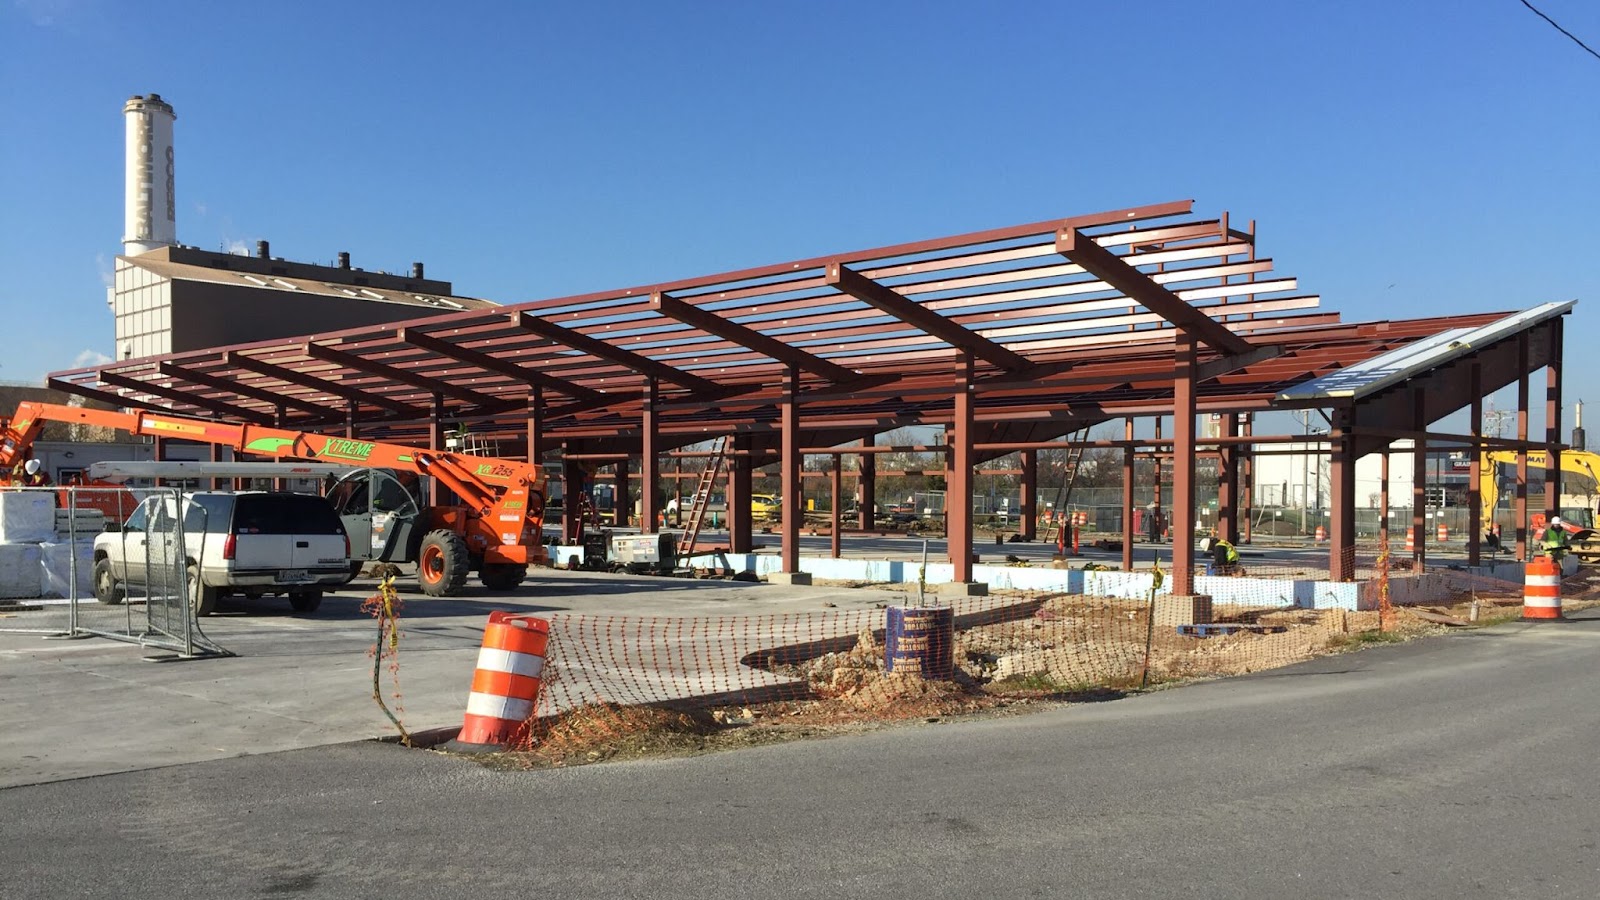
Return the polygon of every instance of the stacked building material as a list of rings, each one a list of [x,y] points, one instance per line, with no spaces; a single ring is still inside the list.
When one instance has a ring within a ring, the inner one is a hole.
[[[55,520],[56,498],[52,491],[0,491],[0,598],[11,599],[32,598],[40,596],[42,581],[43,544],[56,541]]]
[[[40,557],[37,596],[49,598],[66,598],[72,596],[71,589],[75,576],[78,598],[85,599],[93,596],[93,579],[92,575],[94,543],[92,539],[81,539],[76,541],[48,542],[39,544]]]

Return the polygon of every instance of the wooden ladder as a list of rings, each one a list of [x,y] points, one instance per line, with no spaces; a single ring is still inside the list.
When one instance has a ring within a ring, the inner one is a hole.
[[[680,559],[686,559],[693,554],[705,517],[713,489],[721,472],[730,439],[725,435],[717,438],[698,482],[684,532],[680,538],[678,554]]]

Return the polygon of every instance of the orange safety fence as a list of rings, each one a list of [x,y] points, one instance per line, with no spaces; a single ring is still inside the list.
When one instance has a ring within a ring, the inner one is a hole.
[[[935,681],[888,670],[885,645],[894,635],[887,606],[903,602],[888,590],[872,608],[713,618],[556,614],[549,616],[550,635],[536,719],[516,742],[522,750],[533,750],[558,738],[571,743],[573,731],[614,735],[660,715],[710,710],[723,717],[802,716],[800,721],[886,719],[973,710],[1026,698],[1090,695],[1190,679],[1259,672],[1381,640],[1457,625],[1507,620],[1519,614],[1521,585],[1501,585],[1497,594],[1479,594],[1465,581],[1463,593],[1446,595],[1416,611],[1342,608],[1309,608],[1274,584],[1243,595],[1245,602],[1215,603],[1208,608],[1164,594],[1113,597],[1079,593],[1008,591],[951,602],[948,655],[953,662],[953,678]],[[947,648],[918,636],[910,646],[934,654]]]

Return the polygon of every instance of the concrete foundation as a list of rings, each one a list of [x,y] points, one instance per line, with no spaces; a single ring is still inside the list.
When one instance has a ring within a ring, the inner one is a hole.
[[[804,572],[770,572],[766,577],[767,582],[773,584],[805,586],[813,584],[812,574]]]
[[[1207,623],[1213,621],[1212,598],[1206,595],[1164,595],[1158,594],[1155,598],[1154,615],[1156,628],[1168,628],[1184,625]]]
[[[988,596],[988,584],[981,582],[947,582],[934,585],[936,593],[942,596]]]

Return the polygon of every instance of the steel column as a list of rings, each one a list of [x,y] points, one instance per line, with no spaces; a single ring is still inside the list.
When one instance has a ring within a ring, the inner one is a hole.
[[[800,415],[799,386],[799,370],[793,366],[787,366],[784,373],[780,421],[781,443],[779,464],[782,494],[781,551],[781,573],[798,574],[800,523],[803,516],[799,423]]]
[[[836,559],[842,556],[841,538],[842,524],[841,513],[843,496],[842,462],[840,454],[833,454],[831,458],[831,483],[830,516],[831,522],[830,549],[831,557]]]
[[[972,489],[973,446],[972,438],[975,392],[972,355],[963,353],[957,365],[958,378],[954,395],[948,461],[947,491],[945,504],[948,551],[953,568],[953,582],[964,584],[973,581]]]
[[[1133,523],[1133,513],[1135,501],[1135,451],[1132,444],[1133,436],[1133,421],[1130,417],[1124,419],[1124,439],[1130,443],[1123,448],[1122,511],[1122,571],[1132,572],[1133,568],[1133,545],[1135,534]]]
[[[1389,550],[1390,534],[1389,520],[1390,516],[1390,454],[1387,445],[1380,455],[1380,498],[1379,517],[1380,553],[1385,553]]]
[[[344,435],[347,440],[355,440],[357,427],[356,422],[359,404],[353,400],[347,400],[346,403],[344,425]]]
[[[858,469],[858,527],[863,530],[870,530],[876,527],[875,516],[876,474],[876,453],[861,453]],[[861,444],[863,448],[873,446],[874,437],[862,438]]]
[[[1560,464],[1561,422],[1563,319],[1557,318],[1550,323],[1549,334],[1548,362],[1546,367],[1545,458],[1545,507],[1549,516],[1559,515],[1561,505],[1562,479]]]
[[[1237,543],[1239,538],[1237,523],[1237,500],[1239,488],[1238,447],[1233,444],[1224,444],[1219,448],[1217,537],[1224,538],[1232,543]],[[1223,436],[1230,439],[1238,436],[1238,414],[1230,411],[1222,413],[1221,432]]]
[[[1411,534],[1414,548],[1412,557],[1413,571],[1420,572],[1426,564],[1427,552],[1427,540],[1425,514],[1427,503],[1426,489],[1427,483],[1427,460],[1428,444],[1426,434],[1427,425],[1425,409],[1425,394],[1417,390],[1413,396],[1413,427],[1418,434],[1413,443],[1412,470],[1413,496],[1412,501]]]
[[[444,450],[444,426],[443,422],[444,406],[443,396],[439,393],[433,393],[430,398],[428,429],[429,450],[440,452]],[[436,477],[429,480],[429,506],[440,506],[443,489]]]
[[[1252,535],[1254,484],[1254,453],[1253,443],[1246,443],[1239,447],[1239,480],[1242,484],[1242,495],[1239,511],[1239,517],[1241,521],[1240,538],[1243,544],[1251,543]],[[1253,437],[1253,414],[1246,412],[1243,427],[1243,437],[1247,439]]]
[[[1479,565],[1481,554],[1481,542],[1484,531],[1482,501],[1480,486],[1484,445],[1480,442],[1473,442],[1469,464],[1469,480],[1467,494],[1469,518],[1467,540],[1468,566]],[[1481,436],[1483,418],[1482,369],[1480,362],[1474,358],[1469,373],[1471,400],[1470,409],[1471,423],[1469,433],[1475,436]],[[1492,511],[1489,519],[1492,524]]]
[[[1185,332],[1177,338],[1175,357],[1174,422],[1173,428],[1174,454],[1173,478],[1174,494],[1171,506],[1172,572],[1172,593],[1178,597],[1193,594],[1195,495],[1194,478],[1195,474],[1196,364],[1195,336]]]
[[[541,458],[541,446],[544,436],[545,406],[542,388],[535,386],[530,388],[526,396],[526,405],[527,463],[539,466]]]
[[[1530,395],[1529,372],[1530,355],[1529,338],[1526,331],[1518,334],[1517,359],[1518,382],[1517,401],[1517,440],[1519,444],[1516,467],[1516,483],[1513,510],[1516,533],[1516,548],[1518,561],[1526,561],[1530,558],[1528,552],[1528,535],[1527,487],[1528,465],[1526,453],[1521,442],[1527,441],[1529,428],[1529,403]]]
[[[1037,492],[1038,462],[1037,451],[1033,450],[1019,451],[1021,495],[1019,502],[1019,533],[1022,540],[1033,541],[1037,539]]]
[[[752,506],[754,461],[750,453],[753,446],[753,438],[747,434],[733,436],[732,447],[736,453],[728,458],[728,475],[727,504],[730,551],[737,553],[748,553],[754,550],[753,532],[754,528]]]
[[[616,527],[628,527],[632,525],[632,493],[630,483],[630,462],[626,458],[614,464],[613,522]]]
[[[281,429],[286,427],[286,423],[287,415],[286,408],[283,404],[279,404],[274,407],[273,426]],[[282,491],[286,489],[285,479],[279,477],[273,479],[273,489],[276,491]]]
[[[1356,475],[1355,438],[1349,432],[1353,421],[1353,410],[1348,407],[1339,407],[1334,410],[1329,437],[1330,447],[1330,499],[1331,507],[1329,561],[1330,579],[1337,582],[1353,580],[1354,574]]]
[[[214,443],[210,445],[210,460],[214,463],[219,463],[224,461],[223,450],[224,448],[222,444]],[[210,480],[210,490],[214,491],[218,491],[222,490],[222,483],[225,479],[213,477]]]
[[[582,510],[581,496],[587,488],[583,464],[577,460],[563,458],[562,465],[564,512],[563,519],[563,544],[570,546],[581,544],[583,533]],[[571,443],[563,446],[564,451],[571,448]]]
[[[641,436],[642,441],[640,469],[641,518],[640,527],[642,533],[657,533],[661,528],[661,516],[664,506],[661,495],[659,468],[660,437],[659,428],[659,382],[655,379],[649,379],[642,407]]]

